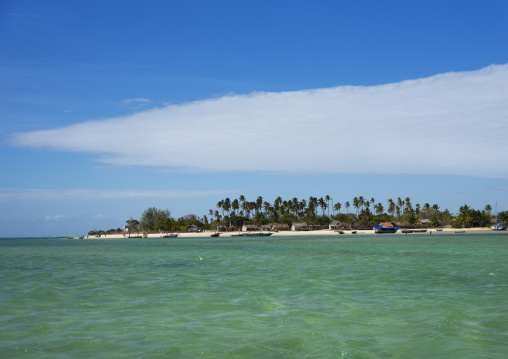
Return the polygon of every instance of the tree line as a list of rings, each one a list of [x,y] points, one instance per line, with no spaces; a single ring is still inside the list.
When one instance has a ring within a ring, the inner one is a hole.
[[[232,230],[238,230],[243,224],[250,224],[261,225],[266,224],[287,223],[290,227],[293,222],[305,222],[310,225],[318,226],[326,226],[334,220],[347,225],[358,225],[371,226],[380,222],[394,222],[404,225],[418,225],[423,219],[429,226],[436,227],[450,225],[457,228],[480,227],[490,226],[493,218],[492,211],[492,206],[488,204],[481,210],[472,208],[467,205],[460,206],[458,214],[454,215],[446,209],[441,210],[439,204],[419,203],[413,204],[409,197],[392,199],[388,199],[386,203],[362,196],[354,197],[351,201],[341,202],[336,202],[328,195],[320,198],[311,196],[307,199],[283,199],[279,196],[272,202],[267,201],[261,196],[250,202],[242,195],[235,199],[225,198],[217,202],[215,208],[209,209],[208,214],[201,217],[191,214],[176,219],[172,217],[170,211],[152,207],[145,210],[141,215],[139,220],[131,218],[126,221],[126,225],[132,232],[158,232],[187,231],[192,228],[199,230],[206,230],[222,226]],[[508,211],[497,213],[497,218],[502,222],[508,222]],[[96,232],[107,232],[94,230],[88,233]]]

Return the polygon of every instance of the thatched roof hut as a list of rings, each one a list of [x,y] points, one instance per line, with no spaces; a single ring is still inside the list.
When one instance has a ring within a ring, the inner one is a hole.
[[[256,225],[248,224],[246,224],[242,226],[242,231],[245,232],[255,231],[259,231],[259,227]]]
[[[273,230],[271,231],[289,231],[290,229],[289,225],[286,223],[276,223],[278,224],[274,224],[271,229]]]

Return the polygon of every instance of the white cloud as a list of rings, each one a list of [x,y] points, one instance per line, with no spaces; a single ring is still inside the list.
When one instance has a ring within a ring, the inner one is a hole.
[[[150,99],[142,98],[134,98],[132,99],[127,99],[123,101],[123,105],[130,109],[140,109],[146,106],[151,103],[151,100]]]
[[[179,198],[202,197],[206,196],[221,195],[239,192],[235,190],[231,191],[219,190],[180,190],[176,189],[158,190],[106,190],[84,189],[26,189],[0,188],[0,202],[9,201],[43,200],[86,200],[109,199],[133,199],[154,198],[158,199]]]
[[[508,65],[493,65],[477,71],[441,74],[427,78],[371,87],[357,87],[349,86],[292,92],[234,95],[144,111],[128,116],[88,122],[47,130],[13,134],[10,140],[13,145],[96,154],[98,161],[115,165],[162,166],[178,171],[250,171],[284,173],[315,173],[442,174],[508,178],[508,167],[499,164],[508,154]]]
[[[58,215],[51,216],[47,215],[44,217],[44,221],[47,222],[53,222],[61,220],[65,218],[66,218],[66,216],[56,214]]]

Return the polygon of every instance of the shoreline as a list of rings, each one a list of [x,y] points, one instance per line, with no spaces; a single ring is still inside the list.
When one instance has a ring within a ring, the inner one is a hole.
[[[236,237],[240,234],[244,235],[247,234],[272,233],[270,237],[295,237],[318,236],[346,236],[369,235],[376,235],[383,236],[383,234],[377,234],[372,230],[342,230],[343,234],[339,234],[336,230],[317,230],[315,231],[301,231],[257,232],[221,232],[219,238],[232,237]],[[506,231],[498,231],[487,228],[466,228],[462,229],[458,228],[439,228],[439,232],[436,228],[427,228],[426,232],[418,233],[402,233],[400,229],[395,233],[392,234],[406,236],[410,235],[417,236],[427,235],[481,233],[502,233]],[[122,234],[103,235],[100,237],[89,237],[85,236],[85,239],[136,239],[161,238],[160,233],[154,233],[145,238],[126,237]],[[205,231],[207,232],[185,233],[178,233],[178,238],[212,238],[210,235],[218,232],[212,231]],[[173,238],[166,238],[169,240]]]

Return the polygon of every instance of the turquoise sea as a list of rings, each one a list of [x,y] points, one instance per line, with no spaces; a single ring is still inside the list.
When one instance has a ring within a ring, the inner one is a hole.
[[[436,235],[388,235],[370,236],[234,238],[152,239],[0,239],[0,349],[2,358],[394,358],[508,358],[508,234],[472,235],[468,234]]]

